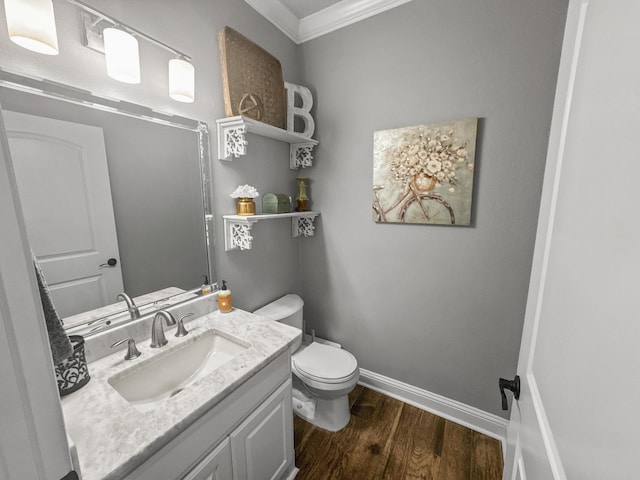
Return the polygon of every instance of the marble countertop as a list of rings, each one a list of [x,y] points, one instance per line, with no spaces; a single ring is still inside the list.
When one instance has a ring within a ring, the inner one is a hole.
[[[302,335],[299,330],[235,308],[231,313],[213,312],[185,324],[191,334],[181,338],[174,337],[175,326],[167,329],[168,346],[158,349],[150,349],[148,340],[137,345],[142,354],[137,360],[125,361],[122,350],[88,365],[91,379],[87,385],[62,399],[62,405],[67,431],[77,450],[83,480],[113,480],[123,478],[230,393],[283,352]],[[190,385],[177,395],[167,399],[155,409],[143,413],[130,404],[106,382],[110,377],[151,357],[179,348],[210,329],[249,344],[249,348],[218,369]]]

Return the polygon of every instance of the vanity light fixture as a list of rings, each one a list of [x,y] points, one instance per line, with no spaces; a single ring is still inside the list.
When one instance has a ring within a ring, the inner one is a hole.
[[[107,73],[111,78],[125,83],[134,84],[140,83],[140,68],[138,42],[134,36],[124,30],[114,27],[108,27],[103,30],[104,47]]]
[[[4,0],[6,18],[9,37],[14,43],[32,51],[48,55],[55,55],[59,54],[55,21],[52,0]]]
[[[194,102],[195,94],[195,70],[192,64],[182,58],[177,58],[169,60],[169,94],[171,98],[177,101],[188,103]]]
[[[195,70],[189,56],[158,40],[96,9],[80,0],[66,0],[81,9],[84,32],[84,43],[87,47],[106,54],[107,72],[110,77],[123,82],[135,84],[140,83],[140,67],[138,43],[140,39],[144,40],[170,52],[175,57],[169,61],[169,96],[174,100],[190,103],[194,101],[195,93]]]

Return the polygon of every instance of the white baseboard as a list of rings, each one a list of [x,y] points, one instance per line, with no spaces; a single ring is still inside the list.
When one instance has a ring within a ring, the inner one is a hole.
[[[294,480],[300,470],[296,467],[294,466],[293,470],[292,470],[287,478],[287,480]]]
[[[359,384],[416,407],[444,418],[501,441],[504,453],[506,444],[506,432],[508,424],[508,420],[462,403],[379,374],[360,368]]]

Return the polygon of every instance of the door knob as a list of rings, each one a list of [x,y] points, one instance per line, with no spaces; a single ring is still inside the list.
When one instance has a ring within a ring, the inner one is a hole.
[[[108,259],[107,263],[104,263],[98,266],[101,268],[113,267],[117,264],[117,260],[115,258],[112,258]]]
[[[505,389],[512,391],[515,399],[518,400],[520,396],[520,378],[517,374],[513,380],[508,380],[503,378],[499,378],[499,386],[502,402],[502,410],[508,410],[508,404]]]

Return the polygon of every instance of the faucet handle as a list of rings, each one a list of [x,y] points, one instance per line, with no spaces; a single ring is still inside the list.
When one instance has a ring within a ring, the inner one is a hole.
[[[136,358],[140,356],[141,352],[137,349],[134,338],[129,337],[128,338],[124,338],[118,341],[111,345],[111,348],[114,348],[124,343],[124,342],[128,342],[127,352],[124,358],[126,360],[131,360]]]
[[[184,319],[193,315],[193,313],[189,313],[179,318],[178,323],[177,330],[175,336],[177,337],[181,337],[185,336],[189,333],[184,326]]]

